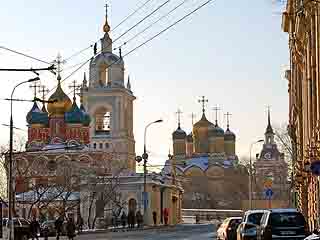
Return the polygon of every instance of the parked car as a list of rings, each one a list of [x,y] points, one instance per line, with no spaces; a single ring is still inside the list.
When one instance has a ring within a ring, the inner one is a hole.
[[[48,221],[44,221],[40,226],[40,236],[43,236],[43,234],[45,230],[46,226],[48,230],[48,236],[56,236],[55,221],[56,220],[46,220]],[[66,229],[67,221],[64,221],[62,227],[62,231],[61,235],[66,235]]]
[[[239,226],[237,230],[237,240],[256,240],[257,238],[257,228],[260,224],[260,221],[265,211],[266,210],[250,210],[246,211]]]
[[[31,237],[30,226],[30,222],[23,218],[12,218],[14,225],[14,239],[17,240],[26,240]],[[3,218],[3,222],[2,222],[4,227],[8,227],[8,218]]]
[[[240,217],[232,217],[225,219],[219,227],[217,231],[217,239],[220,240],[236,240],[236,230],[238,226],[241,222],[242,218]]]
[[[257,239],[260,240],[286,239],[295,240],[301,240],[310,234],[308,226],[303,216],[298,210],[294,209],[270,209],[265,212],[261,219],[260,226],[257,232]]]

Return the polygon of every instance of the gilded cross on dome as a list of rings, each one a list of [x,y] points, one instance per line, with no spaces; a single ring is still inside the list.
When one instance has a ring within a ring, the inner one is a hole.
[[[218,111],[222,110],[218,107],[218,106],[217,104],[214,108],[213,106],[213,110],[215,111],[215,122],[217,126],[218,124]]]
[[[76,97],[76,90],[78,89],[78,85],[76,85],[76,81],[74,81],[76,80],[72,81],[72,85],[69,86],[69,89],[70,87],[73,91],[73,98],[75,101]]]
[[[182,112],[179,108],[176,113],[178,118],[178,126],[180,129],[181,121],[181,116]]]
[[[205,112],[205,103],[208,103],[208,99],[205,99],[205,96],[202,96],[202,99],[198,100],[198,102],[202,104],[202,110],[204,114]]]
[[[105,6],[106,10],[105,23],[103,27],[103,31],[106,33],[108,33],[110,31],[110,27],[108,23],[108,10],[109,4],[108,6],[107,2]]]
[[[230,121],[229,123],[230,119],[230,116],[232,116],[232,114],[228,112],[225,114],[224,114],[227,118],[227,127],[228,129],[230,125]]]
[[[59,52],[56,60],[54,60],[54,64],[56,65],[56,70],[58,74],[57,79],[59,82],[61,79],[61,74],[60,74],[62,71],[62,64],[66,63],[64,62],[66,61],[63,61],[60,53]]]
[[[45,100],[45,96],[48,92],[49,94],[49,91],[46,87],[45,85],[41,85],[39,91],[39,93],[42,93],[42,100]],[[45,112],[46,112],[45,104],[43,103],[42,111]]]
[[[37,89],[40,89],[40,85],[36,82],[34,82],[34,84],[29,87],[32,88],[33,88],[34,92],[34,98],[38,97],[37,96]]]

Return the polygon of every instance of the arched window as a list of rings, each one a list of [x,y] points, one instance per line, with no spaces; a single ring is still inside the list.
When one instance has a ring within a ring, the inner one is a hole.
[[[109,135],[111,130],[111,124],[112,114],[110,110],[104,107],[100,107],[102,108],[97,109],[95,113],[95,134],[98,135]]]
[[[94,150],[95,148],[96,150],[97,145],[95,142],[93,145]]]

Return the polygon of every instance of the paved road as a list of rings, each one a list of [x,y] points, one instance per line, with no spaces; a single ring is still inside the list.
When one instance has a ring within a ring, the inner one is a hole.
[[[164,239],[181,240],[215,240],[214,226],[210,224],[202,224],[200,225],[181,225],[174,228],[166,229],[149,230],[128,232],[97,233],[85,234],[76,237],[75,240],[107,239],[126,240],[136,240],[140,239],[149,240],[160,240]],[[64,238],[60,240],[66,240]]]

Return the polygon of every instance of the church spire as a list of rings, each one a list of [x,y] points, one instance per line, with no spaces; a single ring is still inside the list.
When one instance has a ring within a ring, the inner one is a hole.
[[[182,112],[179,108],[176,113],[178,118],[178,129],[181,129],[181,116]]]
[[[270,110],[270,106],[268,106],[268,124],[266,130],[266,134],[274,134],[273,129],[271,125]]]
[[[109,6],[106,2],[105,9],[106,7],[105,22],[103,27],[103,31],[106,33],[109,33],[110,29],[110,27],[108,21],[108,8]]]
[[[127,89],[131,91],[131,84],[130,79],[130,75],[128,75],[127,88]]]
[[[227,117],[227,130],[229,130],[230,124],[230,117],[232,114],[228,112],[224,115]]]
[[[215,126],[218,126],[218,111],[221,110],[218,106],[217,104],[213,109],[215,112]]]
[[[106,6],[105,20],[104,27],[103,25],[103,30],[105,33],[102,39],[101,40],[101,52],[103,53],[112,52],[112,40],[109,35],[110,31],[110,27],[108,21],[108,10],[109,6],[106,2],[105,8]],[[95,53],[97,52],[95,51],[94,51]]]

